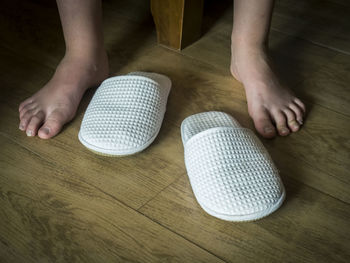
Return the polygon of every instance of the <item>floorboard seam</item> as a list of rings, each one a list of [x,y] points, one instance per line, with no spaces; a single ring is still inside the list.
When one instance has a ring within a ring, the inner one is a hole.
[[[156,195],[151,198],[146,202],[140,206],[140,207],[136,209],[138,212],[145,206],[157,197],[166,189],[172,185],[177,181],[180,179],[183,174],[178,175],[170,184],[169,184],[159,191]]]
[[[203,250],[221,260],[224,262],[227,262],[220,257],[212,253],[211,252],[195,243],[165,226],[156,221],[127,204],[115,197],[105,192],[99,188],[90,184],[86,182],[81,182],[87,184],[93,187],[104,194],[112,198],[123,206],[127,207],[135,212],[160,226],[161,228],[165,229],[170,232],[183,239],[195,246]],[[14,143],[27,150],[34,154],[44,161],[56,166],[55,164],[48,160],[44,158],[35,152],[32,151],[27,148],[11,138],[7,136],[2,132],[0,132],[0,136],[2,136],[9,139]],[[174,181],[174,182],[179,179],[181,175],[179,176]],[[165,187],[165,188],[172,184],[173,182],[172,183]]]
[[[286,178],[287,176],[289,180],[296,182],[299,184],[301,184],[309,188],[310,188],[315,191],[328,197],[344,204],[350,206],[350,203],[347,202],[340,199],[318,189],[310,185],[300,181],[288,175],[284,175]]]
[[[139,211],[144,205],[137,209],[136,209],[121,201],[117,198],[108,194],[97,187],[93,186],[95,188],[104,194],[105,194],[109,196],[118,202],[122,205],[132,210],[150,220],[165,229],[180,237],[201,249],[212,255],[216,257],[224,262],[228,262],[227,261],[203,247],[198,244],[197,244],[180,234],[166,226],[148,216],[140,211]],[[6,133],[0,132],[0,135],[11,140],[13,142],[39,157],[45,161],[51,164],[55,165],[55,164],[39,155],[38,153],[34,152],[10,137],[5,134]],[[305,186],[317,191],[318,192],[347,205],[349,205],[349,204],[317,189],[313,187],[299,181],[294,178],[287,175],[288,178],[292,181],[296,181],[297,183],[305,185]],[[152,200],[162,192],[168,187],[172,185],[175,181],[179,179],[181,175],[170,184],[163,189],[153,198],[147,202],[147,203]],[[83,183],[85,183],[91,186],[91,185],[85,182]]]
[[[156,221],[139,211],[137,210],[144,206],[144,205],[137,209],[132,207],[115,197],[107,193],[99,188],[84,181],[81,182],[84,183],[93,187],[104,194],[110,197],[121,204],[122,205],[132,210],[150,220],[165,229],[182,238],[194,245],[205,251],[210,254],[225,262],[227,262],[220,257],[216,255],[204,248],[195,243],[165,226]],[[46,162],[50,163],[52,165],[56,166],[56,164],[51,162],[51,161],[44,158],[40,155],[37,153],[32,151],[26,147],[9,137],[4,133],[0,131],[0,136],[2,136],[6,138],[11,140],[14,143],[27,150]],[[171,185],[183,175],[184,174],[181,174],[171,183],[168,185],[158,193],[155,197],[159,195],[162,191]],[[151,200],[147,201],[147,203],[152,200],[154,199],[152,198]]]
[[[139,211],[136,211],[153,222],[164,228],[180,237],[203,250],[212,255],[216,257],[224,262],[230,263],[229,262],[205,248],[196,243],[195,243],[191,240],[173,230],[157,221],[153,219],[147,215]]]
[[[57,61],[57,63],[53,66],[47,65],[52,63],[49,63],[43,62],[43,63],[38,61],[38,60],[32,58],[32,56],[24,55],[16,50],[17,49],[12,49],[12,48],[6,45],[2,44],[0,46],[4,49],[5,49],[11,52],[14,57],[20,57],[26,60],[28,60],[33,63],[47,68],[51,70],[53,70],[54,73],[57,67],[60,62],[61,61]],[[63,59],[64,55],[64,53],[62,56]],[[51,60],[46,60],[49,61]],[[52,60],[51,62],[53,62]]]
[[[12,138],[8,135],[5,133],[0,131],[0,135],[8,139],[12,142],[18,145],[28,151],[34,155],[38,157],[44,161],[52,165],[58,166],[50,160],[43,157],[43,156],[27,147],[16,140]]]
[[[340,54],[349,55],[350,55],[350,52],[348,52],[344,50],[329,46],[326,45],[315,41],[298,36],[297,36],[283,32],[278,29],[271,27],[272,30],[290,37],[305,41],[319,47],[323,48],[340,53]]]

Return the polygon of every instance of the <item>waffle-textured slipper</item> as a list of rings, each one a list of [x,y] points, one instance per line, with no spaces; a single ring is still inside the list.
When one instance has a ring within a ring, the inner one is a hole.
[[[134,72],[127,75],[114,77],[105,80],[96,91],[84,115],[79,133],[79,141],[86,147],[96,153],[104,155],[121,156],[134,154],[143,150],[149,146],[155,139],[160,129],[166,109],[167,100],[171,87],[171,82],[169,78],[163,75],[155,73],[139,72]]]
[[[196,114],[185,119],[181,126],[181,132],[185,153],[185,163],[189,179],[195,196],[198,202],[207,213],[218,218],[230,221],[250,221],[259,219],[272,213],[280,207],[285,197],[285,190],[277,170],[264,146],[251,130],[241,127],[235,119],[226,113],[213,111]]]

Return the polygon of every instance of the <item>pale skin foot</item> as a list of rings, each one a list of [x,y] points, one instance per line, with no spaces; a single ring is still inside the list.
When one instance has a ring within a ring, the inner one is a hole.
[[[297,132],[303,123],[303,119],[305,112],[305,106],[290,90],[281,85],[271,67],[267,54],[268,43],[267,42],[273,6],[273,0],[234,0],[234,18],[233,29],[231,37],[232,41],[231,54],[231,74],[238,80],[243,83],[246,93],[248,105],[248,111],[254,123],[256,129],[264,138],[271,138],[277,135],[285,136],[293,132]]]
[[[250,49],[246,47],[242,47],[233,53],[231,64],[231,73],[236,79],[243,83],[246,93],[249,114],[253,120],[256,129],[264,138],[273,138],[278,134],[284,137],[292,132],[297,132],[303,123],[303,119],[305,112],[305,106],[290,90],[281,85],[269,64],[267,56],[263,50]]]
[[[38,136],[43,139],[48,139],[58,134],[64,125],[73,119],[76,113],[77,108],[83,95],[88,88],[99,85],[108,75],[108,64],[106,54],[102,53],[99,57],[92,56],[89,58],[84,57],[66,56],[61,62],[57,68],[53,77],[45,86],[32,96],[21,103],[19,107],[20,119],[19,129],[26,132],[27,136]]]
[[[38,135],[40,138],[47,139],[57,135],[65,124],[73,119],[76,113],[77,108],[84,93],[88,88],[99,85],[108,75],[109,70],[107,56],[104,48],[102,28],[102,17],[101,0],[57,0],[57,4],[61,20],[66,46],[66,54],[58,66],[54,75],[50,81],[40,90],[32,96],[19,105],[20,121],[19,129],[26,132],[27,136],[34,136]]]

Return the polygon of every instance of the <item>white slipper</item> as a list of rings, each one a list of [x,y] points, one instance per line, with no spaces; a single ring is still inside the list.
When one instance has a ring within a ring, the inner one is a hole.
[[[127,75],[114,77],[105,80],[96,91],[84,115],[79,133],[79,139],[81,143],[89,149],[99,154],[117,156],[131,155],[141,151],[148,147],[155,139],[160,129],[166,109],[167,100],[171,87],[171,82],[169,78],[163,75],[155,73],[139,72],[134,72]]]
[[[229,221],[250,221],[259,219],[272,213],[280,207],[285,197],[285,190],[277,170],[264,146],[251,130],[241,127],[237,121],[228,114],[221,112],[205,112],[190,116],[183,121],[181,127],[181,132],[185,153],[185,163],[189,179],[195,196],[198,202],[205,211],[211,215]]]

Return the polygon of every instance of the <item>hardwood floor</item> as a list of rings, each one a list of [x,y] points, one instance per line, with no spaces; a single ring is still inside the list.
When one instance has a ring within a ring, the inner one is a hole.
[[[301,3],[289,0],[276,1],[270,37],[271,52],[281,77],[307,104],[308,117],[301,131],[286,138],[262,140],[275,161],[287,190],[287,199],[280,209],[265,219],[247,223],[231,223],[211,217],[200,208],[194,197],[186,174],[179,128],[182,120],[189,115],[208,110],[221,110],[232,114],[245,127],[254,128],[248,115],[243,87],[229,75],[230,33],[232,25],[232,1],[207,1],[203,21],[204,36],[180,53],[156,45],[156,34],[150,13],[148,1],[103,1],[105,40],[113,76],[137,70],[154,71],[168,75],[173,83],[164,122],[158,138],[147,150],[134,156],[119,158],[104,157],[91,153],[79,143],[77,136],[84,112],[95,90],[89,90],[84,97],[75,119],[55,138],[47,141],[28,137],[18,129],[18,104],[48,82],[64,52],[64,42],[54,1],[37,0],[23,1],[6,1],[0,12],[0,80],[0,262],[348,262],[350,255],[350,92],[348,87],[350,83],[350,21],[348,17],[350,6],[346,0],[306,0]]]

